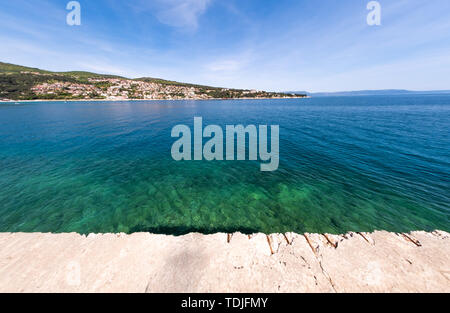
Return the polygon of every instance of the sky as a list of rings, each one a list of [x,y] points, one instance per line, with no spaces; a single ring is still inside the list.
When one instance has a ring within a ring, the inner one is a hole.
[[[56,71],[82,70],[100,73],[115,74],[132,78],[151,77],[215,86],[273,91],[307,91],[311,92],[388,89],[433,90],[450,89],[450,0],[379,0],[381,7],[381,25],[370,26],[367,22],[369,0],[104,0],[79,0],[81,7],[81,26],[69,26],[66,21],[68,0],[0,0],[0,61]]]

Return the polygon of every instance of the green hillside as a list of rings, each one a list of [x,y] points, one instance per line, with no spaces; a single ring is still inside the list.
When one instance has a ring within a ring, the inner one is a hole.
[[[35,68],[33,68],[22,66],[6,63],[0,62],[0,73],[18,73],[26,71],[44,73],[50,73],[47,71],[42,70]]]

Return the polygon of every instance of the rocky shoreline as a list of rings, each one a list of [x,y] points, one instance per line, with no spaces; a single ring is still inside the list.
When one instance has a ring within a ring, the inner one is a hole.
[[[257,292],[450,292],[450,234],[442,231],[401,234],[379,231],[372,233],[349,233],[342,235],[316,234],[265,234],[245,235],[241,233],[205,235],[195,233],[178,237],[145,233],[126,234],[102,234],[85,236],[77,234],[0,233],[0,292]]]

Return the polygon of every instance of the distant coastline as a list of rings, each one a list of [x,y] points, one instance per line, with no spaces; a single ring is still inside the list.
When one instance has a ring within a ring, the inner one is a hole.
[[[369,90],[351,91],[329,92],[320,92],[312,93],[304,91],[288,91],[285,93],[303,93],[309,96],[318,97],[346,96],[380,96],[411,95],[446,95],[446,94],[450,95],[450,90],[439,90],[421,91],[417,91],[398,89],[387,89],[385,90]]]

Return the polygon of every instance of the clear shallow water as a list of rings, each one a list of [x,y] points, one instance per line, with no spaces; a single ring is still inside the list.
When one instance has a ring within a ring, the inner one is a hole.
[[[0,104],[0,232],[130,232],[146,231],[171,234],[181,234],[193,231],[206,233],[239,231],[248,232],[322,232],[371,231],[377,229],[400,231],[442,229],[450,232],[450,96],[347,97],[282,100],[112,102],[74,103],[52,102],[17,104]],[[193,116],[203,116],[204,125],[249,124],[280,124],[280,166],[277,172],[260,172],[259,162],[173,161],[170,152],[173,140],[170,135],[172,127],[179,124],[193,125]]]

